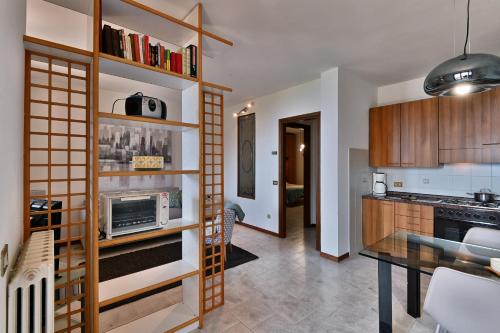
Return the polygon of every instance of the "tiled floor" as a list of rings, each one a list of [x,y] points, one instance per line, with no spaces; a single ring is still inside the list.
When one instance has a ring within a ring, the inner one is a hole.
[[[304,230],[301,226],[301,207],[288,210],[288,238],[281,239],[237,225],[233,237],[233,243],[259,256],[259,259],[226,271],[225,276],[225,305],[205,316],[205,326],[201,332],[284,332],[361,332],[365,333],[378,332],[377,297],[377,265],[375,261],[354,254],[343,262],[337,263],[321,257],[314,247],[314,229]],[[393,268],[393,317],[395,325],[394,332],[409,332],[414,333],[433,332],[434,322],[425,314],[417,321],[405,313],[406,295],[406,276],[403,269]],[[429,281],[429,277],[422,277],[422,301]]]

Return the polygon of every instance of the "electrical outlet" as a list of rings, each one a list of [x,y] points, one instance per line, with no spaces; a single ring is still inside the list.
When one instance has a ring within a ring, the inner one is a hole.
[[[8,244],[5,244],[1,252],[1,260],[0,258],[1,263],[0,270],[1,270],[0,275],[3,278],[7,270],[9,264],[8,249]]]
[[[401,181],[397,181],[393,183],[393,186],[396,187],[402,188],[403,186],[403,182]]]
[[[430,184],[430,180],[427,178],[423,178],[422,181],[423,184]]]
[[[266,215],[267,219],[271,219],[271,214],[268,214]]]

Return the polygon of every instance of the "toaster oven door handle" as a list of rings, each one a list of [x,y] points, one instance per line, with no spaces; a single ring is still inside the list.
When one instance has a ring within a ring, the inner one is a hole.
[[[147,200],[151,198],[151,196],[136,196],[132,197],[123,197],[119,200],[124,201],[134,201]]]

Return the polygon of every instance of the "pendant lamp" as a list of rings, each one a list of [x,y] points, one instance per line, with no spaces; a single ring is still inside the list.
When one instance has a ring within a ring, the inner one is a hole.
[[[466,49],[469,39],[469,26],[470,0],[468,0],[467,7],[467,31],[463,54],[448,60],[435,67],[427,76],[424,83],[424,91],[428,94],[434,96],[454,96],[480,92],[492,89],[495,85],[500,85],[500,58],[494,55],[481,53],[473,54],[468,54]]]

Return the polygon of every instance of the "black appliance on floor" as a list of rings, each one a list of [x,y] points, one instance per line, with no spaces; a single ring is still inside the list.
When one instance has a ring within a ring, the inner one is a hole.
[[[452,208],[446,207],[434,207],[434,237],[455,241],[462,242],[468,230],[474,227],[479,227],[496,229],[500,229],[500,209],[496,208],[488,209],[466,206],[468,207],[458,206]]]
[[[54,233],[54,241],[57,241],[61,239],[61,221],[62,213],[60,211],[51,213],[51,226],[60,226],[53,229]],[[48,227],[48,214],[41,214],[39,215],[34,215],[30,217],[30,224],[31,228]],[[48,200],[38,199],[32,199],[30,205],[30,212],[39,211],[48,211]],[[51,201],[51,210],[61,210],[62,208],[62,201]],[[56,243],[54,246],[54,256],[58,256],[60,254],[60,250],[61,244]],[[55,271],[59,270],[59,259],[55,259],[54,266]],[[46,228],[41,230],[47,230]]]

